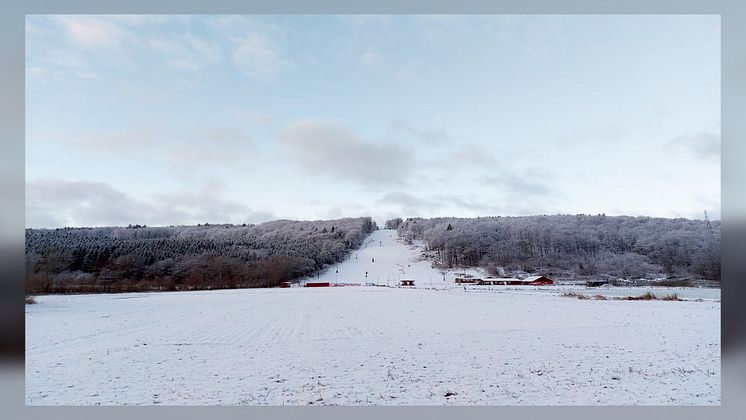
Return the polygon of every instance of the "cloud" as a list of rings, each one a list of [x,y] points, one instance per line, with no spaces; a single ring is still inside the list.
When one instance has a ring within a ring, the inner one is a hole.
[[[419,81],[424,72],[422,65],[414,61],[407,61],[399,66],[397,70],[393,73],[393,77],[397,82],[404,83],[414,83]]]
[[[46,179],[26,183],[26,227],[94,226],[100,226],[120,224],[127,224],[127,221],[142,220],[142,214],[153,212],[151,206],[136,201],[106,183],[85,181],[66,181]]]
[[[124,39],[130,35],[113,22],[104,18],[97,17],[86,15],[79,15],[77,16],[62,16],[56,19],[61,25],[67,38],[76,44],[83,47],[89,48],[112,47],[116,47],[122,44]]]
[[[379,53],[369,50],[367,50],[360,54],[359,60],[362,67],[372,70],[379,70],[385,68],[385,59],[383,55]]]
[[[42,59],[29,59],[26,69],[26,74],[34,82],[41,82],[46,81],[58,83],[65,80],[70,80],[75,78],[86,79],[95,79],[99,78],[98,73],[94,71],[93,67],[83,58],[79,52],[54,50],[46,53]]]
[[[271,77],[284,70],[292,66],[293,62],[283,56],[280,46],[266,37],[258,33],[251,33],[239,39],[233,53],[233,60],[239,70],[250,77],[266,79]]]
[[[219,182],[214,181],[204,184],[201,188],[191,191],[171,192],[155,195],[154,199],[158,204],[158,209],[166,209],[170,213],[180,215],[179,219],[187,221],[182,223],[197,223],[201,222],[216,223],[237,223],[242,222],[259,223],[275,219],[273,212],[252,210],[240,202],[225,198],[225,192],[223,186]],[[168,218],[173,216],[164,215],[160,218]]]
[[[174,145],[171,162],[173,166],[190,171],[196,168],[236,167],[243,168],[247,162],[255,161],[261,152],[250,137],[241,131],[233,128],[200,128],[193,130]]]
[[[414,217],[433,212],[442,206],[437,201],[417,197],[405,192],[397,191],[395,192],[391,192],[386,194],[378,200],[378,203],[383,205],[394,206],[400,209],[401,213],[405,214],[409,217]]]
[[[180,171],[189,171],[230,167],[245,168],[245,163],[255,161],[261,152],[252,139],[241,130],[231,127],[196,127],[175,131],[168,131],[149,128],[142,128],[96,134],[91,134],[63,139],[64,143],[74,146],[85,151],[120,157],[125,154],[141,157],[144,150],[148,151],[149,156],[156,156],[167,161],[173,169]]]
[[[500,162],[498,158],[494,156],[492,149],[488,149],[483,145],[476,143],[464,143],[455,147],[458,149],[451,155],[453,163],[463,166],[468,166],[477,165],[489,169],[494,169],[500,165]]]
[[[285,56],[282,44],[282,29],[275,25],[263,24],[261,20],[239,16],[204,17],[197,20],[189,16],[99,15],[63,15],[46,18],[69,43],[54,47],[63,55],[79,52],[89,53],[85,61],[101,73],[101,66],[122,71],[128,75],[160,65],[179,71],[185,72],[187,77],[199,77],[202,70],[221,64],[226,55],[234,67],[247,76],[258,79],[268,79],[293,66],[293,61]],[[56,33],[41,33],[42,22],[32,19],[27,22],[27,32],[34,43],[48,42]],[[58,67],[58,62],[51,57],[52,46],[48,44],[39,49],[35,43],[34,48],[29,50],[37,58],[49,58],[44,68],[50,70]],[[169,80],[172,76],[167,72]]]
[[[504,199],[496,199],[486,194],[473,196],[466,196],[462,194],[456,194],[448,193],[436,195],[434,198],[437,202],[446,203],[450,210],[442,213],[445,216],[450,216],[455,214],[474,217],[475,216],[499,215],[522,214],[514,208],[517,204]]]
[[[456,214],[467,215],[485,215],[495,213],[494,208],[487,197],[470,197],[459,194],[447,193],[435,194],[424,197],[401,191],[387,193],[377,200],[377,213],[384,214],[387,218],[396,217],[431,217],[448,216]]]
[[[159,24],[167,22],[179,22],[186,23],[192,17],[189,15],[165,15],[143,14],[118,14],[114,15],[101,15],[104,17],[113,22],[130,26],[137,26]]]
[[[71,78],[90,79],[105,79],[111,77],[111,70],[129,75],[138,70],[138,58],[143,55],[142,45],[144,41],[141,28],[136,28],[128,20],[106,15],[46,15],[31,19],[32,25],[27,37],[27,64],[42,67],[47,70],[46,79],[55,83],[63,83]]]
[[[324,213],[324,217],[328,219],[335,219],[344,217],[344,212],[338,207],[331,207]]]
[[[593,146],[597,149],[606,147],[610,144],[616,144],[622,142],[632,134],[632,127],[626,127],[618,125],[607,124],[563,134],[557,137],[557,143],[559,147],[574,146]]]
[[[523,195],[505,195],[501,196],[486,192],[482,194],[454,193],[448,193],[434,194],[423,197],[400,191],[385,194],[377,200],[377,213],[384,214],[389,218],[394,216],[407,217],[434,217],[460,215],[467,217],[498,215],[524,215],[546,213],[551,213],[550,208],[551,203],[544,200],[529,199]]]
[[[522,174],[510,173],[503,173],[497,176],[485,176],[481,179],[481,183],[485,184],[486,186],[499,188],[515,197],[524,197],[528,198],[547,197],[554,194],[555,190],[545,183],[536,180],[527,172]]]
[[[309,173],[327,176],[341,180],[351,180],[367,186],[404,184],[414,165],[414,157],[411,151],[396,144],[385,141],[374,141],[362,138],[346,127],[327,121],[306,119],[294,122],[287,127],[281,135],[281,141],[289,150],[292,157]]]
[[[411,138],[429,145],[443,145],[451,142],[451,139],[447,132],[443,129],[418,129],[412,124],[404,120],[395,120],[390,123],[387,130],[387,137],[394,139],[406,139]]]
[[[45,77],[49,72],[44,68],[39,66],[27,66],[25,70],[26,79],[41,79]]]
[[[159,225],[208,223],[240,223],[245,222],[258,223],[275,219],[275,215],[268,211],[251,209],[242,203],[226,198],[222,185],[214,182],[205,184],[201,187],[193,190],[156,194],[142,200],[136,199],[107,183],[82,180],[76,181],[53,179],[38,179],[26,183],[26,227],[97,226],[120,226],[132,223],[143,223],[153,225]]]
[[[81,47],[96,49],[107,47],[121,47],[130,46],[134,43],[138,43],[141,39],[136,33],[143,30],[142,26],[170,23],[187,23],[188,18],[184,16],[162,15],[62,15],[48,17],[59,25],[67,39]]]
[[[444,139],[440,145],[446,145],[449,147],[437,150],[438,154],[433,158],[425,162],[423,166],[438,169],[437,174],[450,178],[457,174],[462,177],[464,173],[494,173],[501,169],[501,160],[493,154],[493,149],[478,143],[470,142],[459,142],[445,143]],[[431,177],[435,175],[429,171],[425,177]]]
[[[212,34],[223,39],[230,50],[232,61],[238,70],[248,77],[254,79],[267,80],[293,67],[295,63],[285,54],[284,43],[287,27],[271,23],[267,20],[260,17],[241,15],[217,15],[208,17],[205,21],[206,27]]]
[[[89,152],[93,152],[105,154],[137,153],[145,148],[157,145],[154,132],[149,129],[129,129],[120,131],[113,131],[62,138],[62,142]]]
[[[678,152],[685,152],[696,159],[712,162],[720,162],[721,154],[721,139],[719,134],[714,133],[707,131],[703,131],[696,134],[679,136],[672,139],[666,144],[666,148],[672,149]]]
[[[222,48],[216,43],[207,41],[194,36],[190,34],[180,38],[182,39],[160,37],[152,39],[148,41],[149,47],[155,52],[162,56],[165,61],[167,66],[177,70],[199,71],[207,67],[219,64],[222,60]]]
[[[206,17],[200,17],[200,20],[211,33],[222,34],[226,36],[236,38],[244,36],[249,32],[270,33],[276,34],[282,27],[271,23],[257,15],[211,15]]]

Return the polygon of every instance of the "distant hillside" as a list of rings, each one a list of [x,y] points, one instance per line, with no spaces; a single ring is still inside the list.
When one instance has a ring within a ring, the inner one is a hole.
[[[359,247],[367,235],[377,228],[372,219],[367,217],[320,221],[299,221],[281,220],[255,225],[210,225],[167,227],[143,227],[138,225],[125,227],[26,229],[26,292],[112,292],[132,290],[158,290],[203,289],[235,287],[267,287],[315,273],[326,266],[343,260],[350,251]]]
[[[501,268],[563,276],[597,276],[604,275],[628,278],[638,278],[648,276],[663,276],[673,278],[700,278],[714,280],[720,280],[720,223],[697,220],[642,217],[573,215],[553,215],[549,216],[410,219],[393,219],[386,222],[386,227],[397,228],[400,236],[408,240],[424,240],[428,249],[435,254],[437,264],[446,267],[483,267],[496,275]]]

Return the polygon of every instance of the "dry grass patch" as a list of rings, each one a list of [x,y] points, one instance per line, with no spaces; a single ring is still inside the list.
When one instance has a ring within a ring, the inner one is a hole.
[[[575,298],[583,300],[585,299],[589,299],[589,297],[583,294],[577,293],[573,291],[569,292],[565,292],[562,296]]]
[[[650,292],[646,292],[645,294],[638,296],[611,297],[599,294],[592,296],[586,295],[572,291],[568,292],[564,292],[562,296],[567,297],[576,298],[582,300],[616,300],[639,301],[661,300],[664,301],[682,301],[683,299],[679,298],[677,293],[662,296],[664,297],[658,297],[654,294]]]
[[[628,296],[621,299],[628,300],[655,300],[659,299],[653,294],[654,293],[648,292],[643,295],[639,296]]]

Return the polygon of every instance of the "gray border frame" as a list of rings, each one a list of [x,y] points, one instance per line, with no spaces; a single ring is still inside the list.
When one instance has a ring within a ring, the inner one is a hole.
[[[741,158],[746,156],[746,143],[739,140],[744,137],[746,114],[746,2],[735,0],[630,0],[614,2],[606,0],[528,0],[520,1],[498,0],[411,0],[407,1],[383,0],[368,3],[339,0],[307,0],[303,2],[288,0],[215,0],[211,1],[177,0],[148,1],[144,0],[31,0],[0,5],[0,50],[5,65],[0,68],[0,138],[3,142],[0,157],[0,190],[2,205],[10,209],[0,222],[0,312],[0,322],[5,331],[2,344],[13,351],[0,360],[0,398],[5,418],[36,418],[79,419],[104,417],[114,419],[131,417],[158,418],[177,416],[186,419],[207,417],[222,418],[259,415],[274,418],[378,418],[382,416],[398,418],[424,417],[429,418],[469,417],[490,418],[505,416],[512,418],[626,418],[630,417],[692,419],[709,418],[736,418],[745,409],[746,381],[742,367],[746,358],[746,340],[741,323],[746,307],[739,305],[745,288],[742,277],[746,277],[746,261],[741,250],[746,249],[746,195],[740,180],[746,180],[746,168],[739,165]],[[137,13],[192,14],[232,13],[261,14],[388,13],[613,14],[669,13],[676,14],[720,14],[722,26],[722,133],[723,305],[722,314],[723,364],[722,407],[427,407],[338,407],[316,408],[292,407],[25,407],[22,354],[18,353],[22,345],[24,308],[20,296],[23,292],[24,166],[24,19],[26,14],[51,14],[55,13]]]

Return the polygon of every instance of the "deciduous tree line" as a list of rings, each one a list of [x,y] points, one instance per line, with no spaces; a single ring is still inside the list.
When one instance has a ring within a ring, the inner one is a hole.
[[[720,222],[698,220],[596,215],[551,215],[549,216],[410,219],[402,221],[392,219],[385,225],[398,228],[398,234],[407,241],[423,240],[427,249],[435,255],[437,264],[446,267],[483,267],[495,275],[501,268],[560,276],[613,276],[625,278],[638,278],[648,276],[720,280]]]
[[[373,220],[367,217],[320,221],[299,221],[281,220],[255,225],[214,225],[155,227],[140,226],[83,228],[26,229],[26,293],[83,292],[109,292],[151,290],[171,290],[249,287],[270,287],[316,273],[327,266],[341,261],[354,249],[358,248],[368,234],[378,228]]]

